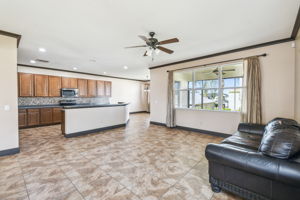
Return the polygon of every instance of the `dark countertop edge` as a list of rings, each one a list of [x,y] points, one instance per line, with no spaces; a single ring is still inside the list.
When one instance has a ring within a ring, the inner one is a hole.
[[[129,104],[130,103],[125,103],[127,104],[112,104],[96,105],[83,105],[75,106],[77,105],[71,106],[64,106],[63,109],[76,109],[85,108],[89,108],[104,107],[110,107],[125,106]]]
[[[57,108],[70,109],[85,108],[102,107],[106,107],[123,106],[127,105],[130,103],[126,103],[124,104],[103,104],[95,105],[91,104],[83,105],[77,105],[65,106],[57,104],[53,105],[30,105],[22,106],[18,106],[19,109],[30,109],[47,108]]]

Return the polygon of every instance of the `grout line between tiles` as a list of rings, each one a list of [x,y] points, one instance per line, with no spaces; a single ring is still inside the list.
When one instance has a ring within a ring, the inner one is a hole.
[[[85,198],[82,194],[74,184],[72,181],[65,173],[61,168],[56,162],[57,161],[54,162],[55,164],[63,174],[71,183],[76,190],[84,200],[85,200]]]
[[[28,199],[29,200],[30,200],[30,198],[27,186],[24,175],[22,166],[21,165],[18,157],[17,156],[17,161],[19,166],[21,170],[22,175],[24,184],[26,191]]]
[[[119,181],[113,177],[105,171],[101,169],[100,170],[110,177],[121,185],[125,188],[132,193],[141,200],[143,199],[139,198],[141,197],[136,194],[130,189],[124,185]],[[98,165],[94,163],[88,158],[85,156],[80,152],[79,153],[79,154],[88,160],[89,160],[90,163],[94,165],[99,169],[99,165]]]

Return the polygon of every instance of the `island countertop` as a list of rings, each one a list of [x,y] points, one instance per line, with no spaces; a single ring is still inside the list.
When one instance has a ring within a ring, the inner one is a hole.
[[[83,104],[73,105],[67,106],[63,106],[63,109],[72,109],[87,108],[102,107],[109,107],[124,106],[128,105],[130,103],[124,103],[122,104]]]
[[[59,107],[65,109],[70,109],[85,108],[102,107],[106,107],[123,106],[130,104],[128,103],[125,103],[121,104],[85,104],[67,105],[54,104],[46,105],[21,105],[17,107],[20,109],[26,109],[43,108],[54,108]]]

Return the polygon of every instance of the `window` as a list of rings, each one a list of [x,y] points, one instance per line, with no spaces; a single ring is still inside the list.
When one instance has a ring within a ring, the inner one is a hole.
[[[236,63],[217,65],[206,67],[202,67],[196,68],[192,70],[187,70],[174,72],[174,82],[175,108],[190,108],[202,110],[216,110],[237,111],[241,111],[241,101],[243,89],[243,62],[236,62]]]

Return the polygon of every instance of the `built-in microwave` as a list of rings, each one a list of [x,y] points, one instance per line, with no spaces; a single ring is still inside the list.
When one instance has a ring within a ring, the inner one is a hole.
[[[61,96],[65,98],[69,98],[78,97],[79,95],[79,90],[74,88],[62,88],[61,91]]]

